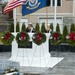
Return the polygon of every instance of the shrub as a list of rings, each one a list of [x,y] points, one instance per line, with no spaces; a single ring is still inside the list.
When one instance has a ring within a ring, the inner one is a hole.
[[[4,8],[7,4],[7,2],[3,2],[5,3],[2,3],[2,7],[4,10]]]
[[[41,30],[41,32],[45,32],[45,23],[42,23]]]
[[[57,22],[56,31],[56,32],[60,33],[60,31],[59,24]]]
[[[24,32],[26,31],[26,26],[24,22],[22,25],[22,27],[21,31]]]
[[[11,21],[9,31],[12,32],[14,32],[14,23],[12,22]]]
[[[19,22],[17,22],[16,28],[16,32],[19,32],[20,31]]]
[[[68,33],[67,26],[65,25],[63,29],[63,33],[64,39]]]
[[[35,30],[36,32],[40,32],[40,30],[39,23],[36,23]]]
[[[71,32],[75,31],[75,27],[73,22],[71,25],[70,32]]]
[[[53,23],[50,24],[50,30],[51,28],[53,32]]]
[[[3,12],[4,8],[7,4],[7,2],[3,2],[5,3],[2,3],[1,8],[2,6],[2,14],[6,15],[4,14],[7,14]]]

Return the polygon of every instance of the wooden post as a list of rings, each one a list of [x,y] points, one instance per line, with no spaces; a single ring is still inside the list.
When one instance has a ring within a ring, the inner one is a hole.
[[[28,25],[30,22],[30,15],[28,15]]]

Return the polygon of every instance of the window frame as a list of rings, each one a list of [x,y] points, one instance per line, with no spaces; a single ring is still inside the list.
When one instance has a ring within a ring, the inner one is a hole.
[[[50,5],[51,7],[54,7],[54,5],[53,5],[53,0],[50,0],[50,2],[51,4]],[[60,6],[56,5],[57,7],[61,7],[62,6],[62,0],[60,0],[61,1],[61,5]],[[59,0],[58,1],[59,1]]]

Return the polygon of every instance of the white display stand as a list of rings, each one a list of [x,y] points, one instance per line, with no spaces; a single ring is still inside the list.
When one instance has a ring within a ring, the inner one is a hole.
[[[12,55],[10,59],[8,60],[12,60],[15,61],[20,62],[20,66],[24,66],[29,67],[29,66],[32,67],[53,67],[54,66],[64,58],[52,57],[51,58],[51,54],[49,52],[49,42],[48,42],[50,34],[48,33],[46,33],[46,38],[47,36],[46,42],[39,46],[32,42],[32,48],[18,48],[18,45],[16,41],[14,40],[12,44]],[[33,33],[28,33],[30,37],[30,41],[32,41],[32,39]],[[16,36],[17,33],[12,33]]]

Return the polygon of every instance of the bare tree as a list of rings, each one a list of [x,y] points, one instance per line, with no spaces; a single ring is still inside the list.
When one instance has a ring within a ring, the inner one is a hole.
[[[0,4],[2,1],[3,0],[0,0]]]
[[[6,2],[8,2],[8,0],[0,0],[0,4],[2,4]]]

